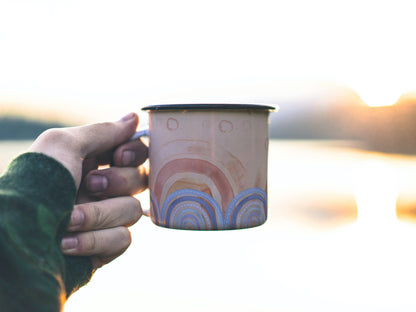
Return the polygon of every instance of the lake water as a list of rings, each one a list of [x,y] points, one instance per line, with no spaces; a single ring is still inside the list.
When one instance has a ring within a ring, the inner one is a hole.
[[[412,222],[416,214],[416,158],[411,156],[388,155],[364,151],[349,142],[272,141],[270,145],[269,162],[269,218],[265,225],[252,229],[236,231],[200,232],[170,230],[155,226],[144,216],[132,229],[133,243],[123,256],[98,271],[90,283],[72,296],[66,305],[65,312],[104,311],[346,311],[416,311],[416,271],[416,223]],[[8,161],[16,154],[25,150],[31,142],[0,142],[0,172],[4,170]],[[148,192],[138,195],[144,207],[148,207]]]

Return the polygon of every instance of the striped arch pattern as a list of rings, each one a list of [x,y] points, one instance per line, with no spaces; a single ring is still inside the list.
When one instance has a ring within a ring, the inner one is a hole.
[[[190,189],[182,189],[174,192],[169,195],[161,206],[158,205],[157,200],[153,192],[151,190],[152,216],[155,223],[162,226],[178,229],[207,230],[239,229],[253,227],[263,224],[267,218],[267,196],[264,190],[257,188],[251,188],[242,192],[235,197],[228,206],[224,216],[219,204],[209,195],[201,191]]]

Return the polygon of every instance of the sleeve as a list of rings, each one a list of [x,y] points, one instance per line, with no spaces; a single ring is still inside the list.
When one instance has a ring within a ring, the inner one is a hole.
[[[26,153],[15,159],[9,166],[6,172],[0,178],[0,310],[5,312],[30,311],[61,311],[64,303],[70,294],[89,281],[94,271],[89,257],[72,257],[63,255],[60,248],[60,243],[66,231],[75,200],[77,190],[71,174],[61,163],[43,154],[35,153]]]

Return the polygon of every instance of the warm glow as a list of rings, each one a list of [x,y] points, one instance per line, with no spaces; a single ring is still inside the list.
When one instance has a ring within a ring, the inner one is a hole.
[[[388,106],[394,105],[401,96],[401,92],[388,88],[384,89],[380,88],[374,89],[370,88],[366,90],[359,91],[359,94],[364,103],[371,107],[375,107]]]
[[[388,106],[394,105],[399,99],[403,93],[407,91],[408,87],[404,79],[398,79],[379,77],[375,74],[369,74],[364,77],[351,82],[350,85],[359,95],[364,103],[371,107],[375,107]],[[396,76],[392,73],[388,73],[392,77]]]

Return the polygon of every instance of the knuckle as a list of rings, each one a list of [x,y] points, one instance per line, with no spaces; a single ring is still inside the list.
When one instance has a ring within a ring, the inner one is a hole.
[[[119,182],[118,180],[120,186],[128,187],[131,182],[131,181],[128,176],[124,175],[125,174],[121,174],[117,177],[119,178]]]
[[[64,132],[62,129],[58,128],[50,128],[43,132],[40,137],[43,139],[47,139],[51,141],[56,141],[60,139],[64,134],[62,133]]]
[[[72,135],[67,131],[63,128],[51,128],[42,133],[40,137],[41,139],[46,140],[53,143],[62,143],[60,142],[66,143],[72,140]]]
[[[93,254],[96,249],[97,251],[97,243],[98,243],[96,235],[94,232],[89,232],[88,234],[82,235],[79,239],[79,248],[82,253],[89,255]]]
[[[104,227],[107,223],[108,219],[108,217],[100,206],[98,202],[89,202],[91,203],[86,203],[77,205],[77,209],[81,210],[83,213],[85,217],[84,223],[82,227],[82,229],[94,230],[97,229]]]
[[[108,221],[108,217],[101,208],[100,206],[94,203],[91,207],[90,223],[90,227],[96,229],[101,228],[106,225]]]
[[[50,128],[42,133],[39,137],[38,140],[45,142],[54,146],[62,146],[66,148],[74,149],[78,150],[80,148],[77,144],[78,141],[71,131],[70,130],[69,132],[67,128]]]
[[[98,123],[99,127],[103,129],[107,129],[111,130],[110,129],[114,128],[115,124],[114,126],[114,123],[110,122],[102,122]]]

